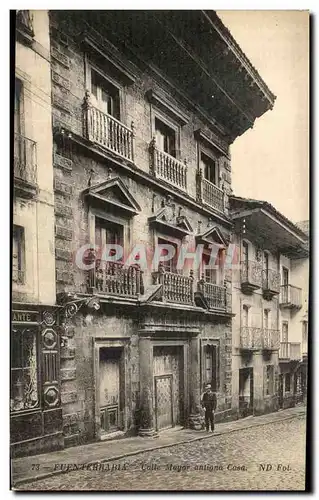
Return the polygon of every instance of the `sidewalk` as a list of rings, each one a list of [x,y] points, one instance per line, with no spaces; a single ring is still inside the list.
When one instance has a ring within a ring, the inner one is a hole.
[[[171,430],[161,432],[158,438],[134,437],[117,440],[99,442],[70,448],[60,451],[28,457],[19,458],[11,460],[12,472],[12,486],[40,479],[67,472],[67,471],[55,470],[55,464],[89,464],[112,461],[144,452],[205,439],[212,439],[216,436],[228,433],[294,418],[299,416],[306,415],[306,406],[299,406],[257,417],[249,417],[235,421],[217,424],[214,434],[203,431],[194,431],[189,429]],[[39,470],[33,470],[32,464],[38,464]]]

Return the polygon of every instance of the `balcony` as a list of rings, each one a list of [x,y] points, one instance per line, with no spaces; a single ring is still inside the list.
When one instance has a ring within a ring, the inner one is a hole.
[[[37,170],[36,147],[36,142],[21,135],[16,133],[14,139],[14,188],[17,195],[22,197],[31,198],[35,196],[37,192]]]
[[[276,271],[268,269],[269,270],[263,270],[262,277],[262,287],[263,297],[267,300],[271,300],[275,295],[279,294],[280,290],[280,275],[281,274]]]
[[[262,338],[262,348],[265,350],[278,350],[280,346],[280,332],[279,330],[271,329],[263,329]]]
[[[301,359],[301,343],[299,342],[280,342],[279,359],[283,361],[300,361]]]
[[[153,273],[153,283],[156,285],[162,285],[160,291],[160,301],[165,302],[194,306],[194,290],[193,285],[194,279],[191,270],[191,276],[189,277],[175,273],[165,271],[161,265],[158,271]]]
[[[262,349],[262,340],[263,332],[261,328],[249,327],[241,327],[240,332],[240,348],[244,350],[257,350]]]
[[[209,309],[214,309],[224,311],[226,311],[227,307],[226,298],[226,287],[217,285],[207,282],[202,278],[198,283],[198,291],[202,293],[207,303]]]
[[[134,161],[134,156],[133,145],[134,141],[133,122],[131,130],[115,118],[108,114],[91,105],[89,93],[84,99],[83,108],[83,132],[85,137],[90,141],[97,144],[123,158],[132,162]]]
[[[197,174],[197,197],[199,201],[221,212],[224,212],[224,193],[221,189],[211,182],[204,178],[201,170],[199,170]]]
[[[185,191],[187,190],[187,167],[186,162],[182,163],[167,153],[163,152],[156,148],[155,141],[153,140],[150,145],[151,167],[154,177],[161,179],[178,188]]]
[[[241,264],[241,271],[240,275],[241,285],[241,289],[244,293],[251,294],[253,291],[262,287],[262,268],[261,264],[255,261],[242,261]]]
[[[244,350],[278,350],[280,342],[279,343],[280,335],[279,330],[269,329],[265,329],[253,327],[241,327],[240,336],[240,348]]]
[[[287,285],[281,285],[280,290],[280,295],[279,304],[281,308],[296,309],[300,309],[302,306],[302,289],[289,284]]]
[[[106,295],[130,298],[137,299],[138,295],[142,293],[143,289],[142,280],[142,272],[137,265],[127,266],[120,262],[102,262],[97,259],[95,269],[89,271],[89,276],[88,281],[89,293],[95,293],[99,295]]]

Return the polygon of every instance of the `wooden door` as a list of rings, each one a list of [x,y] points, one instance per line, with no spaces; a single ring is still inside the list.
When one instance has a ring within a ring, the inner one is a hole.
[[[156,422],[156,426],[157,430],[168,428],[174,426],[173,413],[173,375],[163,375],[161,376],[155,376],[155,402]]]
[[[100,351],[99,378],[100,413],[100,420],[101,432],[110,432],[118,430],[120,427],[120,376],[121,354],[121,349],[115,348],[101,348]]]

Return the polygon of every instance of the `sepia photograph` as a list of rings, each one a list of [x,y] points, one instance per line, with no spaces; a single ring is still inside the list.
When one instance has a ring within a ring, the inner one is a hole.
[[[310,14],[308,10],[199,10],[147,10],[10,10],[11,64],[10,68],[11,152],[11,245],[10,424],[10,489],[17,491],[96,491],[104,492],[182,491],[308,491],[306,464],[307,408],[310,404],[308,365],[308,315],[310,228],[309,74]]]

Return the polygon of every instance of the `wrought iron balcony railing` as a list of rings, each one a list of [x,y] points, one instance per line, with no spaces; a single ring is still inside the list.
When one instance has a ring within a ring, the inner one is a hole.
[[[132,121],[131,129],[112,116],[103,112],[91,104],[90,95],[88,92],[84,98],[83,107],[83,132],[85,137],[90,141],[98,144],[103,147],[124,158],[133,162],[134,160],[134,126]]]
[[[291,360],[301,360],[301,343],[299,342],[280,342],[279,359],[290,361]]]
[[[250,292],[256,289],[261,288],[262,284],[262,265],[255,261],[248,261],[246,260],[241,262],[241,272],[240,277],[242,290],[245,291]]]
[[[33,186],[36,186],[37,182],[37,163],[36,146],[36,142],[21,135],[16,133],[14,140],[14,175],[15,179],[20,180],[24,182]]]
[[[221,286],[207,282],[202,278],[198,283],[198,291],[202,293],[209,306],[209,309],[219,309],[225,311],[227,307],[226,296],[226,286]]]
[[[183,163],[179,161],[175,158],[167,153],[160,150],[156,147],[155,140],[153,139],[150,145],[151,164],[151,168],[152,172],[155,177],[166,181],[172,185],[177,187],[182,190],[187,191],[187,168],[186,161]]]
[[[289,284],[287,285],[281,285],[280,290],[280,294],[279,305],[284,308],[297,308],[297,309],[302,307],[302,289]]]
[[[193,284],[194,284],[193,271],[192,270],[189,277],[179,274],[173,272],[169,272],[165,271],[161,265],[158,271],[153,273],[153,280],[154,284],[162,284],[161,293],[161,301],[166,302],[188,305],[194,305],[194,291]]]
[[[138,265],[126,266],[120,262],[102,262],[97,259],[95,269],[89,271],[88,285],[90,289],[95,289],[97,294],[101,294],[121,296],[135,298],[142,293],[142,272]]]
[[[262,341],[262,336],[263,332],[261,328],[251,327],[241,327],[240,332],[240,347],[243,349],[251,350],[258,349],[262,349],[263,342]]]
[[[262,287],[264,298],[272,298],[274,295],[279,294],[280,290],[280,273],[274,270],[270,269],[266,270],[263,270],[262,275]]]
[[[278,350],[280,346],[280,331],[275,329],[265,329],[264,327],[262,335],[262,345],[263,349],[268,350]]]

